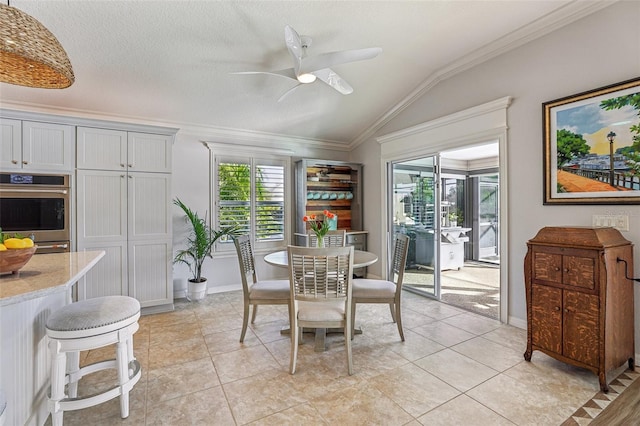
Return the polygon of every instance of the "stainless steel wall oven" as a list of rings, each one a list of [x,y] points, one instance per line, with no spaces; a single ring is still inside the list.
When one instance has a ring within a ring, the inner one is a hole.
[[[66,174],[35,174],[19,172],[1,172],[0,177],[0,226],[3,232],[12,234],[16,233],[26,236],[33,237],[38,247],[37,253],[44,253],[70,251],[70,177]]]

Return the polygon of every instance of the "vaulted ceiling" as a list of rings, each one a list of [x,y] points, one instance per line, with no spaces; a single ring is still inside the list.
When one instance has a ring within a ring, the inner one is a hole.
[[[415,98],[443,79],[605,7],[612,1],[578,1],[574,0],[524,1],[50,1],[14,0],[9,4],[31,15],[52,31],[67,51],[77,79],[69,89],[35,89],[0,83],[0,104],[3,108],[64,111],[70,114],[170,125],[181,128],[214,129],[221,134],[242,131],[262,135],[325,141],[345,148],[356,144]],[[240,71],[272,71],[293,66],[283,38],[285,24],[313,39],[308,56],[334,51],[371,47],[382,47],[382,53],[373,59],[337,65],[333,69],[355,89],[351,95],[342,95],[320,81],[299,87],[279,103],[278,98],[297,83],[271,75],[234,75]]]

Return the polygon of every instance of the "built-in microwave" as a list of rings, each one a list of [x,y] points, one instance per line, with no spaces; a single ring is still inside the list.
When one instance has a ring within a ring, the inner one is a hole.
[[[0,177],[0,226],[3,232],[11,234],[16,233],[33,238],[38,246],[38,253],[69,250],[70,232],[70,177],[66,174],[36,174],[20,172],[1,172]]]

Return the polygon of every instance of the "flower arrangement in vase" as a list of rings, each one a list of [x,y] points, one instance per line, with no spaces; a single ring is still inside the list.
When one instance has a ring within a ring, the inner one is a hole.
[[[328,231],[333,229],[337,229],[337,215],[333,213],[328,210],[324,210],[322,221],[315,214],[304,216],[302,221],[309,223],[310,228],[316,234],[318,247],[323,246],[324,238]]]

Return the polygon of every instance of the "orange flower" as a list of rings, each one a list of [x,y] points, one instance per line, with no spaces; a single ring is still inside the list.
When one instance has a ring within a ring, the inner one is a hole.
[[[323,238],[329,230],[329,220],[335,218],[336,215],[328,210],[323,210],[323,220],[321,221],[317,219],[316,215],[308,215],[303,217],[303,222],[308,222],[310,227],[314,232],[318,238]]]

